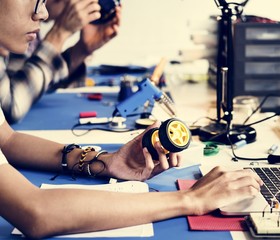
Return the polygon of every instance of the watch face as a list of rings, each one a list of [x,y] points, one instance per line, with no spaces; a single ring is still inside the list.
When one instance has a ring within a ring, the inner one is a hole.
[[[115,17],[116,12],[115,10],[116,6],[120,5],[120,0],[99,0],[99,4],[101,7],[100,14],[101,12],[101,17],[98,19],[90,23],[95,24],[102,24],[107,22],[111,20]]]

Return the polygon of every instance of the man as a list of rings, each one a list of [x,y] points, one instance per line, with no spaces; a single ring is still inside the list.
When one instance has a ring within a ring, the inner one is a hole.
[[[155,144],[159,157],[159,161],[154,161],[146,148],[142,148],[143,132],[114,153],[96,152],[93,148],[89,151],[83,150],[78,146],[68,145],[64,147],[62,144],[22,133],[16,132],[7,123],[0,106],[0,215],[24,234],[27,239],[39,239],[60,234],[77,233],[119,228],[159,221],[180,216],[203,214],[229,204],[253,197],[259,192],[262,182],[258,176],[249,170],[245,170],[226,172],[217,167],[199,181],[189,191],[137,193],[126,193],[79,189],[41,189],[35,186],[12,166],[52,171],[71,170],[78,164],[77,171],[82,174],[112,177],[120,179],[144,180],[169,168],[180,165],[180,155],[171,152],[168,159],[160,145]],[[32,0],[28,1],[16,0],[0,0],[0,44],[11,51],[21,53],[25,51],[29,42],[35,38],[35,34],[40,30],[40,22],[47,18],[47,11],[45,7],[45,0]],[[156,122],[152,127],[159,127],[161,122]],[[101,161],[103,162],[101,172],[99,169]]]
[[[86,74],[86,68],[84,60],[96,50],[101,47],[114,37],[116,36],[119,28],[121,11],[120,6],[116,7],[116,17],[107,23],[99,25],[88,24],[100,16],[100,7],[97,1],[83,0],[48,0],[47,7],[49,11],[50,20],[54,21],[53,26],[43,39],[38,38],[32,42],[27,52],[22,55],[9,53],[4,48],[0,48],[0,102],[6,118],[9,123],[13,123],[18,121],[24,117],[31,107],[45,92],[67,87],[71,84],[75,86],[84,81]],[[81,31],[79,40],[75,45],[62,52],[65,41],[77,31]]]

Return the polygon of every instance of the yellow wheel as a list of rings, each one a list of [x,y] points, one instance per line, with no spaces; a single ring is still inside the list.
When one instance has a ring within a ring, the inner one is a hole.
[[[179,152],[185,149],[189,146],[191,139],[191,135],[190,131],[186,125],[185,124],[185,123],[180,120],[173,118],[171,118],[163,123],[160,127],[159,130],[159,138],[161,143],[163,147],[171,152]]]
[[[153,128],[149,130],[144,134],[144,135],[142,139],[142,146],[143,148],[146,147],[154,160],[158,160],[159,158],[158,154],[155,148],[154,149],[154,144],[157,142],[159,142],[158,133],[158,128]]]

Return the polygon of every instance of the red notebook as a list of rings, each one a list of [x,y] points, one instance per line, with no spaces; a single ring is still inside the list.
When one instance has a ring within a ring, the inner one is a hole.
[[[221,215],[219,211],[218,210],[202,216],[187,216],[188,221],[190,229],[192,230],[217,231],[246,231],[247,229],[245,222],[244,217],[229,217]],[[178,179],[177,181],[179,189],[182,190],[186,190],[192,186],[195,182],[195,180],[190,180]]]

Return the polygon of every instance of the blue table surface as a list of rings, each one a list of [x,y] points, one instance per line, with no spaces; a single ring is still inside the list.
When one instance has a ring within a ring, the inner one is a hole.
[[[97,111],[99,117],[110,117],[114,109],[114,106],[106,104],[107,101],[117,102],[117,98],[116,94],[104,94],[104,99],[100,102],[90,101],[82,94],[62,94],[54,93],[52,94],[47,94],[34,105],[31,110],[21,122],[11,126],[16,130],[64,130],[71,129],[73,125],[77,123],[79,113],[83,111]],[[190,231],[188,225],[186,216],[176,218],[154,223],[154,237],[140,239],[152,239],[165,240],[170,239],[183,240],[187,239],[198,240],[212,239],[219,240],[225,240],[232,239],[229,231]],[[176,191],[176,179],[197,179],[200,174],[198,166],[194,166],[182,169],[170,169],[147,181],[151,189],[155,189],[159,191]],[[25,170],[20,170],[22,174],[26,176],[31,182],[40,187],[41,183],[62,184],[73,184],[73,179],[67,175],[59,175],[53,182],[49,179],[56,174],[47,172],[36,172]],[[18,237],[11,236],[11,232],[13,228],[10,224],[0,217],[0,239],[18,239]],[[102,179],[81,178],[80,177],[74,182],[78,184],[99,184],[106,183],[109,181]],[[114,151],[121,146],[117,144],[100,144],[101,147],[109,151]],[[140,238],[124,238],[128,240],[139,239]],[[109,239],[117,239],[115,238],[106,238]]]
[[[87,93],[49,93],[51,94],[46,94],[36,103],[32,107],[25,117],[20,122],[10,125],[16,130],[70,130],[79,120],[79,113],[82,112],[94,111],[97,113],[97,117],[112,117],[113,111],[115,110],[115,106],[118,102],[118,97],[116,93],[102,93],[103,99],[100,101],[87,100]],[[134,121],[140,116],[129,117],[126,122],[127,128],[134,128],[135,126]],[[88,129],[93,127],[100,128],[109,129],[108,125],[98,125],[92,126],[85,125],[82,129]]]

